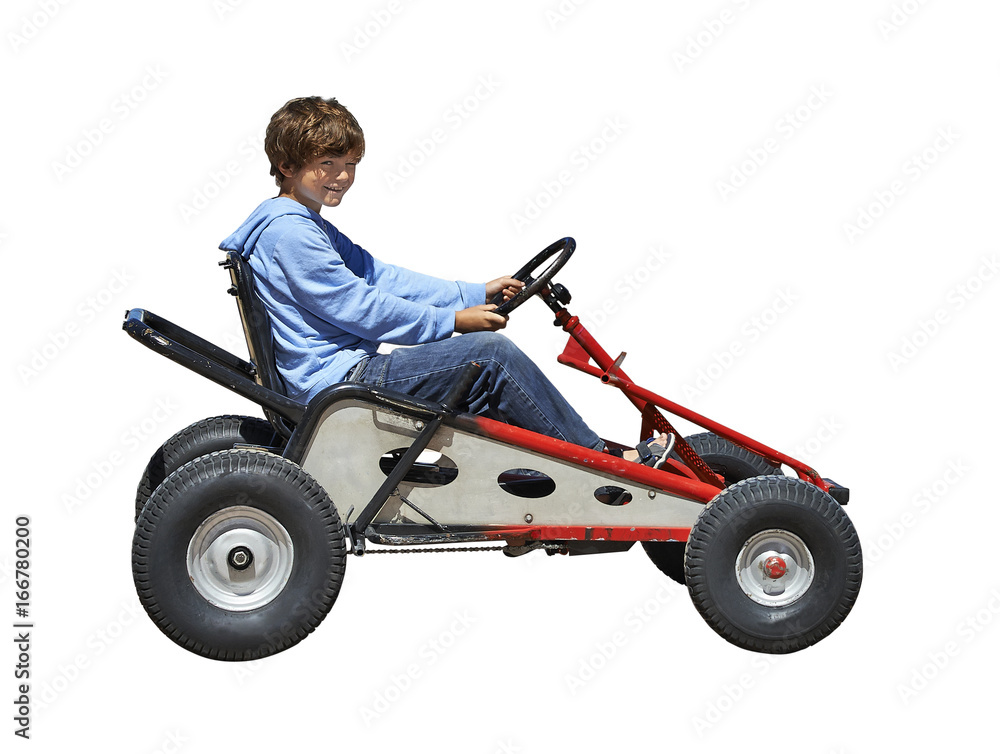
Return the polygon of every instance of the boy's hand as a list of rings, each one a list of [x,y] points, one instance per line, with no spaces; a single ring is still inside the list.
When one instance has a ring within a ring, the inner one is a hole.
[[[504,328],[507,323],[507,317],[493,313],[497,305],[485,304],[457,311],[455,315],[455,332],[464,333],[483,331],[494,331]]]
[[[503,292],[503,300],[508,301],[518,294],[524,287],[524,283],[509,276],[503,276],[485,284],[486,290],[486,298],[489,300],[499,293]]]

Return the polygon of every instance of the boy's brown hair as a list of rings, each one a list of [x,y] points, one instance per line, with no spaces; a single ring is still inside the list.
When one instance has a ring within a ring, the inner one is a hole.
[[[363,131],[352,114],[334,98],[325,99],[316,96],[292,99],[274,113],[266,130],[264,148],[270,162],[270,175],[274,176],[277,185],[281,186],[284,177],[279,168],[284,164],[293,171],[299,170],[312,159],[324,154],[349,155],[359,161],[363,155],[365,147]]]

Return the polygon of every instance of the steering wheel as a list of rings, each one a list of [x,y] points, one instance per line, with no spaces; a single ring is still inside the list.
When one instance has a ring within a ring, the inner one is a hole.
[[[498,305],[494,312],[503,316],[507,316],[529,298],[542,291],[573,254],[576,244],[574,238],[566,237],[550,245],[536,255],[523,267],[511,277],[524,283],[524,288],[514,297],[504,302],[502,292],[495,295],[489,303]],[[538,277],[533,277],[532,273],[551,257],[559,254],[545,269]]]

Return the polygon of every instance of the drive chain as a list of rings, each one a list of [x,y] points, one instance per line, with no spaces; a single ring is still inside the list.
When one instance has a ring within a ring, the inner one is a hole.
[[[364,555],[375,554],[444,553],[457,552],[496,551],[505,549],[506,545],[488,546],[448,547],[428,547],[402,548],[390,547],[375,549],[366,549]],[[542,550],[556,550],[561,549],[562,545],[546,543],[535,549]]]

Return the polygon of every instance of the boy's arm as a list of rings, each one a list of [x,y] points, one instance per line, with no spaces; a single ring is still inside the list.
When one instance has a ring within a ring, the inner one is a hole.
[[[334,247],[355,271],[363,275],[368,282],[401,298],[430,306],[450,308],[458,310],[486,303],[486,285],[447,280],[415,271],[379,260],[352,241],[331,224],[327,223],[327,229]]]
[[[486,294],[485,285],[443,279],[380,261],[361,249],[370,263],[371,278],[370,282],[391,291],[402,298],[433,306],[451,307],[461,309],[486,303]]]
[[[308,310],[314,315],[345,331],[371,341],[410,345],[448,338],[455,330],[455,310],[464,307],[458,289],[453,289],[452,300],[441,306],[411,300],[387,291],[384,283],[377,286],[348,266],[347,261],[331,245],[330,238],[313,222],[307,220],[286,231],[274,246],[274,260],[282,275],[295,304]]]

